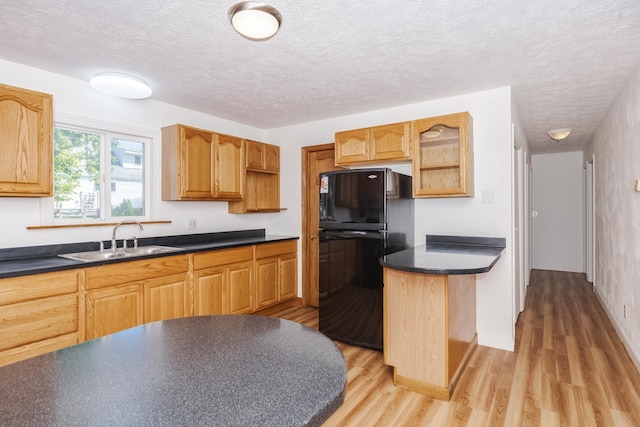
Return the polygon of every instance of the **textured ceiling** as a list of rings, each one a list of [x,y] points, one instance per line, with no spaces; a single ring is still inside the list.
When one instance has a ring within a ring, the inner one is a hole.
[[[274,0],[271,4],[283,14],[283,29],[270,41],[254,43],[242,38],[228,25],[227,10],[235,1],[176,0],[172,1],[142,0],[89,1],[85,0],[0,0],[0,58],[87,80],[99,71],[119,71],[134,74],[146,80],[155,90],[152,98],[265,129],[289,125],[511,85],[528,141],[534,153],[579,150],[586,143],[640,61],[640,0],[544,0],[528,1],[452,0],[347,2],[340,0]],[[570,127],[574,130],[563,144],[554,143],[545,133],[548,129]]]

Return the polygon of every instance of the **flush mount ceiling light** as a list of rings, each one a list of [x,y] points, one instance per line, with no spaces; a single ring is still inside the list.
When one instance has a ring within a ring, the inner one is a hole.
[[[152,93],[151,88],[141,79],[130,75],[114,72],[103,72],[95,75],[89,82],[92,88],[99,92],[116,97],[130,99],[144,99],[150,97]]]
[[[231,7],[228,12],[229,19],[233,27],[239,34],[248,39],[254,41],[264,41],[269,39],[277,33],[280,27],[282,20],[280,13],[274,8],[266,4],[249,1],[245,1],[237,4]]]
[[[550,130],[547,132],[549,136],[549,137],[558,142],[559,142],[568,137],[571,132],[571,128],[563,128],[559,129]]]

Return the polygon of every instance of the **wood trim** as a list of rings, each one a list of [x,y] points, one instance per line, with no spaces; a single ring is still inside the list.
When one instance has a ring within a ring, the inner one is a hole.
[[[3,366],[37,356],[41,355],[79,343],[77,331],[72,333],[63,335],[9,349],[0,352],[0,366]]]
[[[308,193],[310,184],[307,179],[306,172],[306,165],[308,164],[309,154],[313,152],[335,149],[335,143],[329,143],[313,146],[301,147],[301,198],[302,226],[301,249],[302,249],[301,258],[302,263],[300,267],[302,270],[302,296],[301,301],[303,307],[309,307],[309,294],[311,285],[308,268],[305,267],[309,264],[309,244],[311,243],[310,236],[311,233],[308,226],[308,202],[305,195]]]
[[[47,229],[70,228],[92,227],[96,227],[107,226],[112,227],[118,224],[117,222],[108,222],[110,223],[103,222],[98,223],[89,223],[67,224],[48,225],[36,226],[27,226],[26,229],[28,230]],[[138,221],[142,224],[170,224],[173,222],[170,220],[160,220],[156,221]]]

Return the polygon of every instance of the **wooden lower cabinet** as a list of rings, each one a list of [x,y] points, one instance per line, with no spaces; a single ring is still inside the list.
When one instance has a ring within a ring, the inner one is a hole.
[[[0,279],[0,366],[4,365],[151,322],[195,315],[244,314],[297,297],[297,242],[293,240],[283,242],[137,260],[59,272]]]
[[[253,293],[253,247],[245,247],[194,254],[194,315],[241,314],[249,313],[254,310]]]
[[[279,302],[297,297],[297,241],[287,241],[256,246],[256,309],[264,308]]]
[[[280,268],[279,277],[279,300],[281,301],[287,299],[295,298],[297,295],[297,253],[293,252],[282,256],[279,259]]]
[[[79,342],[78,291],[78,274],[76,270],[0,279],[0,366],[59,349]]]
[[[476,278],[474,274],[466,275],[437,275],[400,271],[384,267],[384,363],[394,367],[394,385],[442,400],[449,401],[458,378],[477,343],[476,330]]]
[[[92,339],[150,322],[175,318],[190,315],[191,309],[189,304],[188,281],[188,258],[186,254],[92,267],[85,270],[85,340]]]
[[[108,287],[87,292],[86,299],[86,341],[96,338],[140,325],[144,323],[143,292],[141,284],[128,284]]]
[[[256,276],[257,280],[256,293],[256,308],[260,309],[274,304],[278,302],[278,257],[271,257],[273,258],[268,258],[256,260]]]
[[[187,281],[184,273],[173,275],[148,280],[144,282],[144,323],[177,318],[188,316],[189,311]]]

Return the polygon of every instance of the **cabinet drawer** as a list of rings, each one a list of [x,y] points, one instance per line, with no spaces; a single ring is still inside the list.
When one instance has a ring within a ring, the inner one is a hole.
[[[86,289],[91,289],[154,278],[179,273],[186,273],[188,270],[188,256],[186,255],[169,256],[100,266],[86,269]]]
[[[8,304],[40,298],[77,292],[77,270],[48,273],[2,279],[0,281],[0,305]]]
[[[256,245],[256,259],[271,257],[293,252],[297,252],[297,241],[293,240],[292,241],[288,241],[268,244]]]
[[[210,267],[231,264],[244,261],[253,260],[253,246],[245,246],[247,247],[242,247],[230,249],[224,249],[213,251],[194,254],[193,270],[197,270]]]
[[[2,307],[2,314],[0,320],[0,351],[11,348],[78,331],[78,297],[75,293],[12,304]]]

